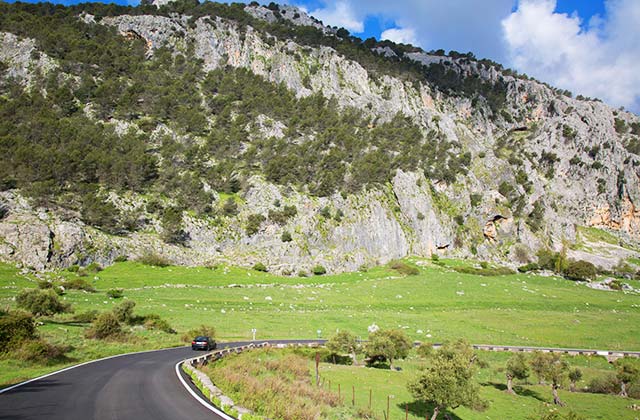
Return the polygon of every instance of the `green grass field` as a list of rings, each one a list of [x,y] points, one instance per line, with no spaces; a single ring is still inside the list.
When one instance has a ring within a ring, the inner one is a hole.
[[[390,401],[391,419],[405,419],[405,404],[409,406],[409,419],[423,419],[432,412],[425,405],[416,403],[406,388],[406,383],[412,378],[423,361],[414,356],[396,364],[403,369],[399,372],[361,367],[326,364],[321,364],[321,375],[326,386],[331,380],[331,389],[337,391],[337,385],[341,384],[341,393],[347,405],[351,404],[354,389],[356,406],[369,407],[369,389],[372,395],[372,410],[380,419],[384,418],[383,412],[387,407],[387,396],[391,396]],[[542,408],[553,401],[549,385],[535,385],[536,379],[533,375],[527,383],[520,381],[514,382],[517,395],[510,395],[505,392],[506,380],[503,371],[506,361],[510,355],[506,353],[479,352],[481,358],[488,362],[488,367],[481,369],[476,377],[480,387],[481,398],[489,402],[488,409],[481,412],[462,407],[453,410],[454,418],[469,420],[492,419],[525,420],[531,418]],[[639,400],[627,399],[616,396],[569,391],[565,389],[560,391],[560,397],[568,405],[560,410],[565,413],[570,410],[588,419],[624,419],[633,420],[638,418],[638,412],[628,408],[633,404],[640,404]],[[577,385],[578,389],[584,388],[594,376],[601,376],[613,370],[603,357],[566,357],[572,366],[579,366],[585,376]]]
[[[564,279],[526,274],[486,277],[459,273],[426,260],[407,259],[420,268],[420,275],[404,277],[389,268],[379,267],[368,271],[329,276],[301,277],[282,277],[233,267],[203,268],[174,267],[158,268],[131,262],[118,263],[96,274],[84,278],[96,287],[97,293],[70,290],[62,297],[79,312],[94,309],[106,311],[123,299],[110,299],[105,293],[110,288],[124,288],[124,296],[137,302],[136,312],[142,315],[156,313],[167,319],[179,333],[202,324],[215,325],[220,340],[250,339],[252,327],[258,330],[257,339],[276,338],[316,338],[318,329],[324,339],[339,329],[348,329],[364,338],[369,325],[375,323],[384,328],[402,328],[412,339],[433,342],[462,338],[478,343],[640,350],[640,295],[598,291]],[[181,336],[133,328],[131,341],[104,343],[83,338],[84,325],[69,322],[69,314],[45,320],[40,329],[42,335],[54,342],[63,342],[74,346],[71,363],[128,351],[179,345]],[[0,307],[14,307],[14,296],[23,288],[37,286],[33,275],[22,276],[13,266],[1,265],[0,270]],[[0,382],[5,385],[61,366],[32,366],[8,359],[0,359]],[[52,279],[73,278],[78,274],[64,271],[44,274]],[[445,261],[450,265],[467,262]],[[631,282],[637,288],[640,282]]]

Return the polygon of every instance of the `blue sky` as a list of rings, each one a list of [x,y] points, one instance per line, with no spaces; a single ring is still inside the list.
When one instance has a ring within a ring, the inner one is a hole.
[[[622,106],[636,113],[640,113],[640,9],[640,0],[364,0],[280,0],[276,2],[300,6],[328,25],[346,28],[353,34],[364,39],[370,37],[414,44],[426,50],[439,49],[472,52],[479,58],[489,58],[557,87],[590,97],[597,97],[616,107]],[[70,4],[80,2],[76,0],[54,0],[53,3]],[[119,4],[136,3],[140,0],[113,0]]]

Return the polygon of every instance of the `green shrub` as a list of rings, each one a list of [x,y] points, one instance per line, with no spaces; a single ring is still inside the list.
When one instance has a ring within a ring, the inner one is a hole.
[[[16,357],[20,360],[42,364],[52,364],[62,362],[69,359],[64,354],[71,349],[69,348],[52,344],[40,339],[28,340],[23,343],[16,353]]]
[[[106,312],[99,315],[93,322],[91,327],[85,333],[86,337],[96,339],[120,338],[123,333],[121,325],[117,317],[111,312]]]
[[[85,323],[90,323],[94,321],[97,317],[99,313],[97,310],[89,310],[84,312],[80,313],[74,315],[72,319],[74,322]]]
[[[259,262],[257,262],[252,268],[253,270],[263,272],[267,272],[267,268],[263,263]]]
[[[226,201],[224,203],[222,209],[223,209],[223,213],[224,215],[229,217],[236,216],[238,213],[238,207],[236,202],[234,198],[232,197],[228,197]]]
[[[477,275],[485,276],[489,276],[510,275],[516,273],[509,268],[505,267],[485,268],[479,268],[464,266],[462,267],[451,267],[456,271],[461,273]]]
[[[89,292],[94,292],[96,291],[94,287],[84,279],[76,278],[77,279],[72,279],[64,281],[61,285],[68,290],[83,290]]]
[[[203,324],[196,328],[188,331],[184,333],[181,337],[182,341],[189,343],[193,340],[194,337],[201,336],[207,336],[213,338],[216,336],[216,331],[215,327],[206,325]]]
[[[52,290],[25,289],[20,292],[16,298],[16,302],[17,306],[30,312],[36,316],[47,316],[71,311],[70,305],[60,301],[56,293]]]
[[[327,206],[326,206],[321,209],[320,208],[319,214],[326,219],[332,218],[331,217],[331,212],[329,207]]]
[[[558,266],[561,262],[561,255],[558,253],[550,250],[540,249],[537,254],[538,260],[538,264],[541,269],[553,271],[557,271]]]
[[[536,263],[529,263],[518,267],[518,271],[522,273],[525,273],[531,271],[535,271],[540,269],[540,266]]]
[[[392,260],[389,264],[389,268],[395,270],[401,274],[406,275],[415,275],[419,274],[419,270],[417,268],[407,264],[405,262],[398,260]]]
[[[110,289],[106,292],[107,296],[113,299],[123,298],[124,292],[122,288],[118,288],[116,289]]]
[[[420,344],[416,349],[416,351],[419,357],[423,358],[427,358],[431,356],[432,355],[434,351],[433,344],[429,343],[420,343]]]
[[[96,262],[92,262],[92,263],[85,267],[85,271],[88,272],[93,273],[97,273],[103,270],[103,269],[100,264],[99,264]]]
[[[116,257],[114,261],[115,262],[124,262],[128,261],[128,257],[125,255],[121,255],[117,257]]]
[[[75,264],[67,268],[67,271],[72,272],[78,272],[80,268],[79,265]]]
[[[131,300],[126,300],[117,305],[113,308],[112,312],[118,322],[122,322],[130,324],[134,321],[133,309],[137,303]]]
[[[308,273],[306,271],[302,270],[301,270],[299,271],[298,272],[298,277],[308,277]]]
[[[36,327],[33,317],[29,314],[21,312],[11,312],[0,315],[0,353],[17,348],[23,341],[36,338]]]
[[[315,275],[322,275],[326,274],[327,270],[321,265],[317,265],[312,268],[312,273]]]
[[[611,373],[603,376],[598,376],[592,379],[588,386],[588,391],[592,393],[607,394],[617,394],[620,390],[620,385],[617,379],[615,374]]]
[[[292,241],[292,237],[290,233],[291,232],[286,231],[283,231],[281,238],[282,242],[290,242]]]
[[[434,262],[439,261],[439,256],[437,254],[433,253],[431,255],[431,260]]]
[[[598,271],[595,265],[587,261],[581,260],[576,261],[569,261],[566,267],[563,272],[564,276],[569,279],[573,280],[586,281],[594,279],[596,276]]]
[[[261,214],[250,214],[248,217],[246,227],[245,225],[245,230],[248,236],[252,236],[258,232],[262,223],[267,219]]]
[[[270,220],[280,225],[285,225],[289,219],[297,215],[297,210],[295,206],[286,206],[281,210],[269,210],[268,216]]]
[[[167,320],[162,319],[159,315],[155,314],[151,314],[144,317],[144,328],[151,330],[159,330],[171,334],[175,334],[176,332],[170,325]]]
[[[181,208],[175,207],[169,207],[164,210],[161,221],[163,231],[161,236],[164,241],[171,244],[183,245],[188,241],[189,237],[188,233],[183,230],[183,212]]]
[[[486,269],[490,266],[489,265],[488,262],[484,261],[480,262],[480,264],[481,268]]]
[[[52,289],[54,288],[54,284],[52,282],[45,280],[38,280],[37,283],[39,289],[44,290],[48,289]]]
[[[145,265],[151,266],[162,267],[166,267],[171,265],[170,261],[164,257],[154,253],[149,252],[145,254],[141,257],[136,260]]]
[[[621,119],[615,117],[614,122],[615,129],[618,134],[624,134],[626,133],[628,129],[625,121]]]

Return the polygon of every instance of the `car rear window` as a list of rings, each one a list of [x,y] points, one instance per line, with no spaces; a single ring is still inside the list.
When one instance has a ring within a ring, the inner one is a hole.
[[[199,336],[195,338],[195,341],[207,341],[207,337],[203,336]]]

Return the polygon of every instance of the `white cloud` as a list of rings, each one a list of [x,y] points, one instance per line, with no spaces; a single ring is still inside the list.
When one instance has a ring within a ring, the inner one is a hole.
[[[389,40],[398,43],[406,44],[419,45],[419,41],[417,40],[415,30],[412,28],[391,28],[382,32],[380,38],[384,40]]]
[[[414,28],[413,44],[428,50],[433,49],[457,50],[461,52],[473,51],[478,57],[486,57],[500,60],[504,59],[500,21],[509,15],[516,0],[483,0],[480,7],[478,0],[457,0],[453,1],[431,0],[322,0],[323,6],[311,14],[331,25],[343,26],[353,32],[360,33],[363,29],[363,22],[367,16],[375,16],[388,24],[397,28]],[[342,23],[351,22],[352,29]],[[295,0],[302,3],[306,0]]]
[[[640,107],[640,4],[637,0],[610,0],[606,3],[608,16],[592,18],[586,29],[581,28],[581,22],[578,16],[555,13],[556,0],[521,0],[517,10],[504,19],[502,25],[510,65],[521,71],[559,87],[587,96],[598,97],[615,106],[622,105],[637,112]]]
[[[328,7],[316,10],[311,12],[311,15],[323,21],[325,25],[341,27],[355,33],[360,33],[364,31],[364,23],[362,17],[357,17],[355,12],[350,2],[342,0],[344,1],[333,2]]]

